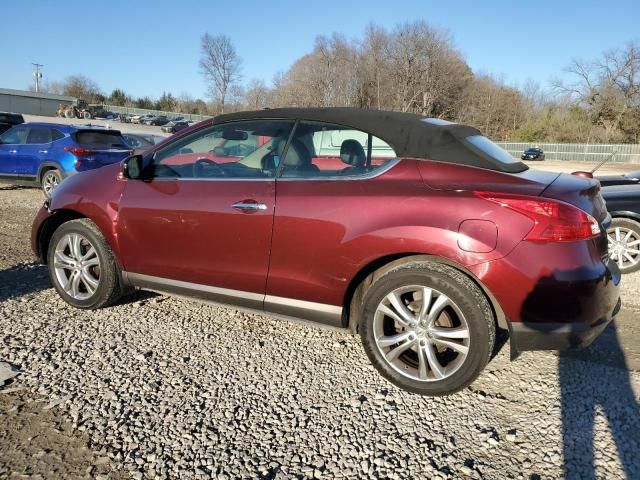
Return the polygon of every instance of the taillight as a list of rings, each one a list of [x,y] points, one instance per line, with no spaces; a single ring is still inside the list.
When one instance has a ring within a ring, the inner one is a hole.
[[[522,196],[488,192],[476,192],[476,195],[484,199],[527,216],[534,222],[534,226],[526,236],[524,240],[537,241],[570,241],[590,239],[600,235],[600,226],[594,217],[574,206],[558,201],[536,197]]]
[[[85,156],[91,152],[87,149],[80,147],[65,147],[64,150],[73,154],[74,156],[79,157]]]

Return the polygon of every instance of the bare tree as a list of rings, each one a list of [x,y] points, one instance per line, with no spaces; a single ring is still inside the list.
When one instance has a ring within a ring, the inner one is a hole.
[[[62,94],[85,100],[92,103],[104,100],[104,96],[96,82],[81,74],[73,75],[66,78],[62,85]]]
[[[238,55],[236,50],[229,37],[225,35],[212,35],[205,33],[201,38],[201,52],[200,67],[203,74],[209,85],[209,91],[212,97],[220,102],[220,112],[224,112],[226,100],[231,86],[240,80],[241,76],[241,59]]]
[[[252,109],[258,109],[267,107],[269,103],[270,90],[262,79],[253,79],[248,84],[244,93],[244,102],[246,106]]]
[[[623,48],[614,49],[604,52],[600,58],[593,61],[573,60],[565,71],[571,75],[572,80],[567,82],[557,80],[553,82],[556,91],[588,110],[594,123],[602,126],[609,140],[615,140],[620,136],[621,130],[632,137],[637,137],[638,131],[628,130],[630,123],[628,119],[637,116],[636,109],[640,108],[640,45],[634,42],[630,42]]]

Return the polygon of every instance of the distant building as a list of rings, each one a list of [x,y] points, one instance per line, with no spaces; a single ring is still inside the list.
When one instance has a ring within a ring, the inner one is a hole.
[[[26,114],[55,116],[60,104],[77,104],[77,98],[62,95],[37,93],[30,91],[7,89],[0,88],[0,111],[6,111]]]

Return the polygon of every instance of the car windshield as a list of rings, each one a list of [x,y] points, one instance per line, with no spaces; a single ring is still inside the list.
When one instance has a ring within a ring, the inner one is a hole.
[[[519,162],[506,151],[487,138],[481,135],[474,135],[466,137],[466,141],[470,143],[475,148],[499,163],[506,164],[511,164]]]

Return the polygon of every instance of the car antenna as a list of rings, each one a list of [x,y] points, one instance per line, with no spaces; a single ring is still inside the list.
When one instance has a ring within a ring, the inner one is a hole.
[[[601,162],[592,169],[594,170],[591,170],[591,174],[595,173],[598,169],[611,160],[618,152],[617,150],[616,150]]]

